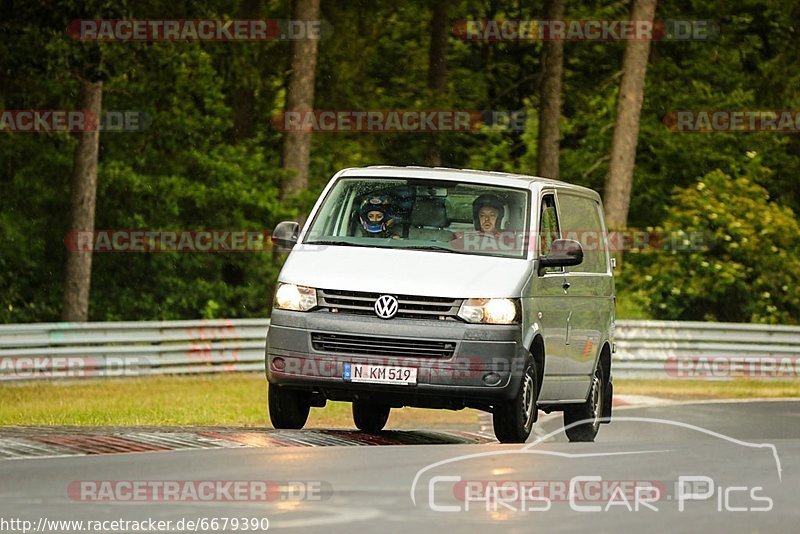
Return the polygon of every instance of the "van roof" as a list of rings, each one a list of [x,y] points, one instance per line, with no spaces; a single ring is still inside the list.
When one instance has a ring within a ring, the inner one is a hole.
[[[482,183],[500,186],[517,187],[527,187],[534,183],[552,186],[559,189],[568,189],[581,192],[599,200],[599,194],[588,188],[565,182],[546,178],[504,172],[440,167],[406,166],[370,166],[358,168],[348,168],[341,171],[338,176],[356,176],[422,178],[473,183]]]

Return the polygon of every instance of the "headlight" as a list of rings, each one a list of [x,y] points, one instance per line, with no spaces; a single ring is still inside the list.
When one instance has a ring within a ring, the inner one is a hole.
[[[470,323],[505,324],[513,324],[517,317],[517,305],[515,300],[504,298],[493,298],[491,299],[481,298],[466,299],[462,304],[458,314],[459,317]]]
[[[298,311],[307,311],[313,308],[317,305],[316,290],[313,288],[284,283],[279,283],[275,294],[274,307],[280,309]]]

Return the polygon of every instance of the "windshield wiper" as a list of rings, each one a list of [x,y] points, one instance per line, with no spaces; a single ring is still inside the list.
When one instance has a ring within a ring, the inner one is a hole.
[[[353,243],[348,241],[338,240],[317,240],[304,242],[303,244],[314,245],[337,245],[358,247],[381,248],[388,248],[406,250],[410,249],[415,250],[431,250],[452,253],[463,254],[464,252],[452,249],[444,246],[436,245],[402,246],[382,246],[378,244],[383,240],[377,240],[376,238],[375,243]],[[403,241],[397,240],[392,241],[388,240],[384,243],[396,243],[399,245]]]
[[[424,246],[410,246],[402,247],[403,249],[424,250],[431,250],[447,252],[452,253],[463,254],[464,252],[452,249],[452,248],[436,245],[426,245]]]
[[[315,240],[305,242],[302,244],[315,245],[337,245],[359,247],[367,247],[372,246],[368,244],[354,243],[348,241],[338,240]]]

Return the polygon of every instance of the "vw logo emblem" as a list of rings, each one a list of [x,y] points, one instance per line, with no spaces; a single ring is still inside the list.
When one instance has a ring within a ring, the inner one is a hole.
[[[388,295],[383,295],[377,299],[374,305],[374,309],[377,316],[383,319],[390,319],[398,312],[398,301],[394,296]]]

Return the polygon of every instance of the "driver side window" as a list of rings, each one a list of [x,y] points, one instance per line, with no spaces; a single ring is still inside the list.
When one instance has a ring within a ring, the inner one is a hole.
[[[539,256],[546,256],[549,252],[552,245],[553,241],[560,238],[560,231],[554,194],[547,194],[542,197],[539,227]],[[562,272],[564,268],[558,267],[548,267],[544,272]]]

